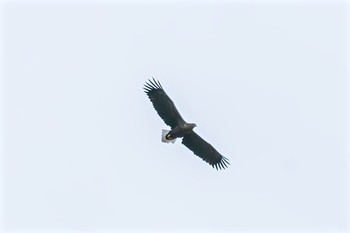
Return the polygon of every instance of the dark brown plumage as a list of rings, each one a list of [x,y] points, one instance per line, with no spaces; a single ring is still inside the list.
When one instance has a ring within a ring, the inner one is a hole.
[[[201,158],[208,163],[213,167],[217,169],[225,169],[229,164],[228,159],[223,156],[210,144],[203,139],[197,134],[192,129],[197,126],[193,123],[189,123],[185,122],[176,108],[173,102],[168,96],[165,92],[159,81],[153,79],[146,83],[144,87],[145,92],[148,96],[158,114],[164,121],[167,125],[171,127],[171,130],[167,130],[163,136],[162,141],[165,142],[173,141],[177,138],[182,138],[182,143],[188,148],[196,155]]]

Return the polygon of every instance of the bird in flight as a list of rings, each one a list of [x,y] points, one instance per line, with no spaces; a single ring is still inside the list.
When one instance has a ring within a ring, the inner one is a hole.
[[[210,164],[213,168],[220,169],[225,169],[230,164],[227,158],[223,156],[210,144],[203,139],[197,134],[192,130],[197,125],[193,123],[188,123],[183,119],[178,111],[175,106],[173,102],[168,96],[161,85],[159,81],[154,79],[152,80],[148,80],[144,86],[144,90],[154,107],[158,114],[163,120],[167,125],[171,127],[171,130],[162,130],[162,142],[169,143],[169,142],[174,143],[177,138],[182,138],[182,143],[196,155],[201,158],[206,162]]]

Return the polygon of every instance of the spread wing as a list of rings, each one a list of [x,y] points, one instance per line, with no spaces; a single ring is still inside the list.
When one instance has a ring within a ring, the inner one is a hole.
[[[168,96],[165,92],[161,85],[159,81],[158,81],[153,78],[153,81],[151,80],[144,85],[144,88],[145,92],[148,96],[159,116],[162,118],[164,122],[172,128],[176,127],[179,123],[184,123],[184,121],[180,114],[176,108],[173,102]]]
[[[211,145],[199,136],[199,135],[192,131],[191,133],[185,135],[182,140],[182,143],[188,148],[196,155],[201,158],[206,162],[210,164],[213,168],[220,169],[225,169],[229,164],[228,159],[223,156]]]

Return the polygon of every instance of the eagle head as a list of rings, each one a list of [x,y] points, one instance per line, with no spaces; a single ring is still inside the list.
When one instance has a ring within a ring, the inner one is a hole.
[[[187,123],[187,127],[191,129],[195,128],[197,125],[194,123]]]

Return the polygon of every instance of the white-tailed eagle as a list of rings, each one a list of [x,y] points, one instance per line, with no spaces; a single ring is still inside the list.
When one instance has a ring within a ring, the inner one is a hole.
[[[201,158],[206,162],[210,164],[213,168],[220,169],[225,169],[229,164],[228,159],[223,156],[210,144],[203,139],[197,134],[192,130],[197,125],[193,123],[189,123],[185,122],[176,108],[172,100],[167,95],[159,82],[153,78],[153,81],[151,80],[145,84],[144,88],[145,92],[148,96],[154,107],[157,112],[167,125],[171,127],[171,130],[163,130],[162,137],[162,142],[170,142],[174,143],[177,138],[182,138],[182,143],[188,148],[196,155]]]

